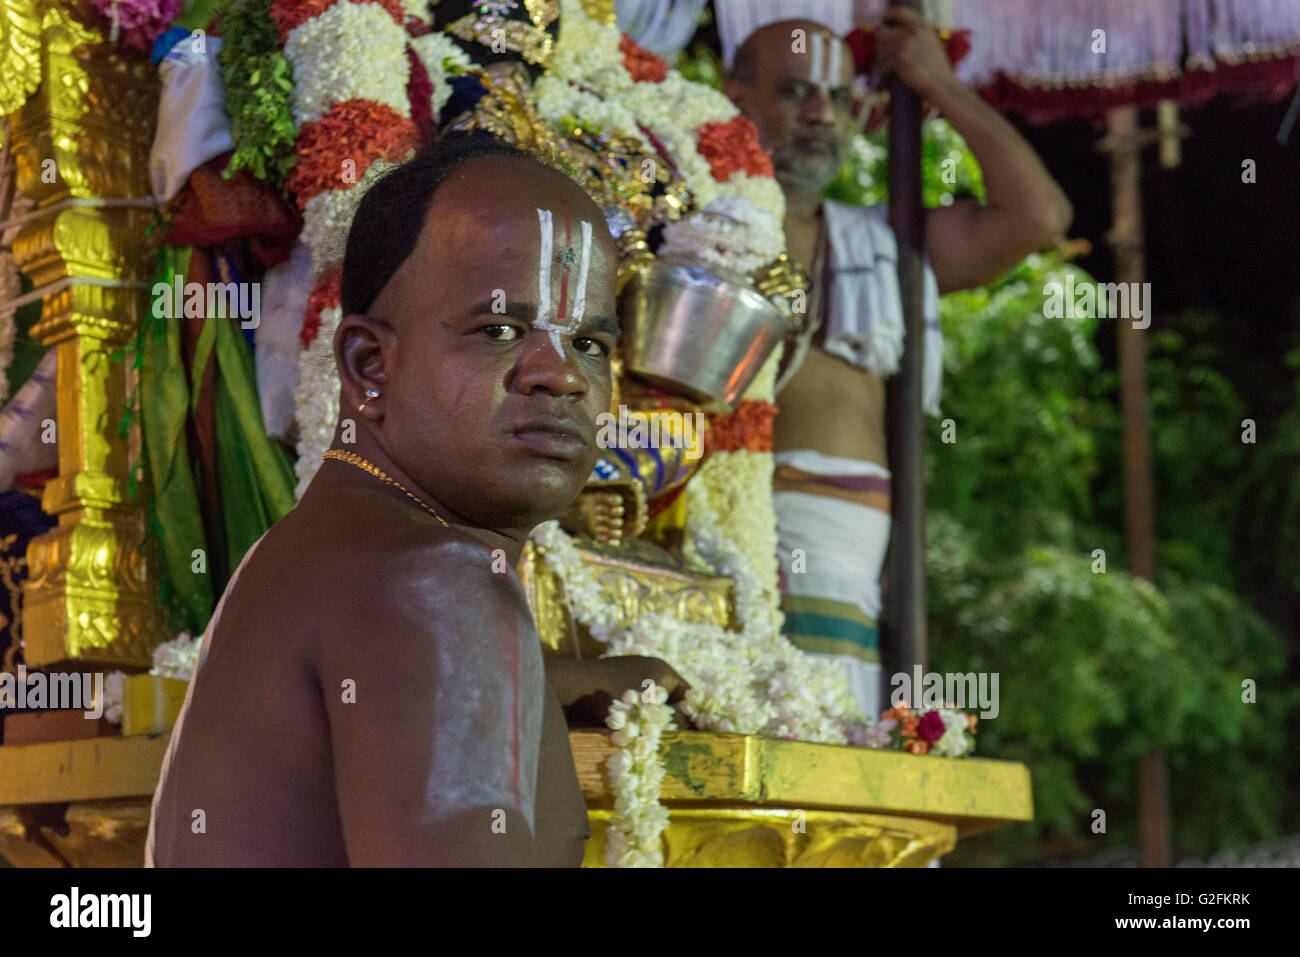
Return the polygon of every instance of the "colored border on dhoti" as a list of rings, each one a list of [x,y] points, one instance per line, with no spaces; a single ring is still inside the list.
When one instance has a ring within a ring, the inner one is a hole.
[[[879,637],[876,621],[867,616],[855,604],[811,596],[782,595],[782,609],[785,616],[784,635],[797,647],[804,651],[850,656],[866,662],[879,663]]]
[[[877,509],[890,514],[890,479],[882,476],[825,475],[804,470],[788,465],[777,465],[774,471],[773,492],[792,492],[834,498]]]

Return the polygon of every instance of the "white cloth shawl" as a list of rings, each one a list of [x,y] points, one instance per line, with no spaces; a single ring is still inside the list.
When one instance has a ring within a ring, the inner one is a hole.
[[[823,206],[829,241],[829,299],[826,312],[824,349],[856,366],[885,377],[897,372],[903,349],[903,322],[901,298],[897,276],[897,243],[888,222],[888,206],[856,207],[825,199]],[[923,410],[930,415],[938,417],[942,370],[943,342],[938,312],[938,288],[934,274],[928,262],[924,266],[925,354],[923,384]]]
[[[225,96],[217,56],[221,46],[221,38],[204,35],[201,42],[186,38],[174,45],[158,67],[162,86],[156,133],[150,154],[149,171],[153,194],[160,203],[168,201],[178,194],[192,172],[204,163],[232,148],[230,122],[225,111]],[[195,45],[202,47],[202,52],[196,52]]]

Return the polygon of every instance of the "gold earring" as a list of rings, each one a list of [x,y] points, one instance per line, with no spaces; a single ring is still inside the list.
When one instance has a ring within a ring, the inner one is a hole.
[[[379,394],[378,391],[371,389],[365,389],[366,400],[358,406],[358,413],[363,412],[366,405],[371,399],[377,398]]]

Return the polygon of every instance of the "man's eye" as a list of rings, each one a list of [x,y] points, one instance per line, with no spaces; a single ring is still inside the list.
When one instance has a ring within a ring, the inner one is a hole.
[[[605,344],[596,339],[584,337],[574,339],[575,348],[582,354],[591,356],[608,355],[611,351]]]
[[[518,337],[518,331],[514,326],[507,324],[494,324],[481,327],[479,331],[483,333],[489,338],[495,341],[515,341]]]
[[[842,87],[834,90],[831,96],[832,100],[837,107],[848,107],[852,102],[852,90]]]
[[[810,91],[811,87],[805,83],[794,82],[786,85],[783,92],[790,98],[801,101],[806,99]]]

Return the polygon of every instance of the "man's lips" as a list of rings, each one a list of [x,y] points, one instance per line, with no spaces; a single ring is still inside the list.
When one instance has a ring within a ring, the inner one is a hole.
[[[565,459],[575,459],[590,449],[590,443],[575,421],[558,419],[549,415],[529,420],[514,427],[511,431],[512,438],[532,450],[544,456]]]

